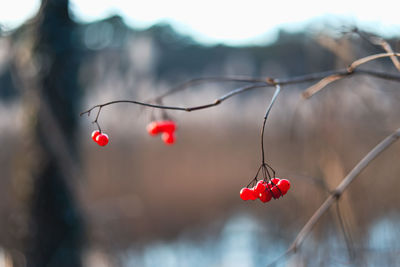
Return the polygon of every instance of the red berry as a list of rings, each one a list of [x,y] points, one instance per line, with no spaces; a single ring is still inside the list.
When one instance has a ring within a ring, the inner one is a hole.
[[[269,190],[265,190],[259,194],[259,197],[262,202],[265,203],[271,200],[272,196]]]
[[[158,122],[152,122],[148,124],[146,128],[149,134],[154,136],[155,135],[161,132],[159,127]]]
[[[259,196],[260,193],[266,190],[265,182],[261,180],[257,182],[256,187],[255,185],[253,189],[257,196]]]
[[[290,188],[290,182],[288,180],[284,179],[282,179],[282,181],[281,179],[277,185],[278,187],[281,191],[283,195],[287,193],[287,192]]]
[[[96,137],[96,141],[98,145],[103,146],[107,145],[109,141],[108,135],[106,134],[101,133]]]
[[[277,186],[274,186],[272,187],[270,192],[275,199],[276,199],[282,196],[282,194],[280,190]]]
[[[164,132],[162,135],[162,140],[163,140],[165,144],[170,145],[172,145],[175,141],[175,137],[174,133]]]
[[[254,188],[250,188],[251,193],[250,198],[250,200],[255,200],[259,197],[258,196],[254,190]]]
[[[277,185],[279,183],[280,179],[278,178],[273,178],[272,180],[271,178],[271,183],[275,185]]]
[[[174,132],[176,129],[176,125],[174,121],[156,121],[149,124],[148,124],[146,128],[149,134],[151,135],[155,135],[160,133],[164,133],[162,135],[162,139],[165,143],[169,145],[174,143],[175,141],[175,137]]]
[[[175,131],[177,127],[174,121],[168,120],[170,121],[162,121],[158,122],[158,126],[161,132],[166,132],[171,133]]]
[[[97,136],[101,133],[100,132],[99,130],[95,130],[94,132],[93,130],[91,137],[93,140],[93,141],[97,142],[96,141]]]
[[[242,200],[246,201],[251,199],[254,192],[251,189],[247,188],[242,188],[240,192],[240,196]]]

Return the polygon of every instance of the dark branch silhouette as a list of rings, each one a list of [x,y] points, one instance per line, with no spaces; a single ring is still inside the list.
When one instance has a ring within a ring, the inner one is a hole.
[[[88,113],[89,117],[92,110],[98,108],[98,112],[93,123],[97,123],[102,107],[120,103],[126,103],[135,104],[147,107],[170,110],[184,111],[189,112],[213,107],[218,105],[232,96],[245,92],[252,89],[258,88],[288,85],[315,81],[320,80],[317,84],[308,88],[302,95],[307,98],[310,97],[330,83],[339,79],[357,74],[366,75],[382,79],[400,82],[400,75],[370,70],[356,69],[361,65],[376,59],[386,57],[400,56],[400,53],[382,53],[380,54],[371,55],[354,61],[348,68],[339,70],[333,70],[325,72],[312,73],[307,75],[281,79],[267,78],[265,80],[248,78],[222,77],[199,78],[187,81],[180,86],[174,88],[148,102],[144,102],[135,100],[116,100],[107,102],[102,104],[98,104],[80,113],[80,116]],[[250,85],[243,86],[233,90],[215,100],[214,102],[198,106],[190,107],[169,106],[157,104],[159,102],[165,97],[188,88],[193,85],[210,81],[219,82],[243,82],[250,83]]]

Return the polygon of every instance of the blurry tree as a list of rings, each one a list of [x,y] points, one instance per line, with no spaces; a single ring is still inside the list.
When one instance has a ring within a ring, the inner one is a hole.
[[[75,180],[74,171],[77,153],[75,138],[81,92],[77,80],[80,58],[78,49],[74,42],[76,25],[70,18],[68,8],[68,0],[43,0],[38,15],[33,21],[34,44],[32,48],[32,57],[37,70],[33,84],[24,87],[28,91],[32,91],[37,101],[32,116],[34,123],[30,129],[33,142],[37,151],[35,161],[30,172],[33,179],[30,200],[29,237],[25,245],[25,254],[27,261],[27,266],[81,266],[81,253],[83,242],[83,221],[79,210],[75,202],[72,184]]]

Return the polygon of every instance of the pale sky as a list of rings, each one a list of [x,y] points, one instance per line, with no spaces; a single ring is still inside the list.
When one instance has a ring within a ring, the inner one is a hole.
[[[197,40],[210,44],[217,43],[237,44],[258,43],[271,37],[279,26],[291,30],[297,30],[308,24],[316,28],[324,21],[335,27],[352,24],[365,27],[370,30],[390,35],[400,34],[400,23],[399,14],[400,2],[396,0],[369,1],[345,0],[326,1],[316,0],[276,0],[272,1],[248,0],[235,1],[231,0],[203,0],[199,1],[179,0],[161,0],[157,1],[145,0],[71,0],[71,8],[78,21],[87,22],[104,18],[114,14],[120,14],[129,25],[142,28],[147,27],[157,22],[170,22],[179,32],[191,35]],[[0,25],[7,30],[16,27],[28,18],[33,16],[39,7],[39,0],[1,0],[0,7]]]

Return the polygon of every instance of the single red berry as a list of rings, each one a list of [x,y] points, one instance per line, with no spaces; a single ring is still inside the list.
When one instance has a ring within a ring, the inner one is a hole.
[[[258,198],[258,194],[254,191],[254,188],[250,188],[251,193],[250,198],[250,200],[256,200]]]
[[[160,131],[164,132],[173,133],[176,129],[177,128],[175,122],[171,120],[167,120],[169,121],[160,121],[158,124]]]
[[[260,193],[266,190],[265,182],[261,180],[257,182],[256,187],[255,185],[253,189],[257,196],[259,196]]]
[[[262,201],[264,203],[269,202],[271,200],[272,196],[269,190],[265,190],[259,194],[260,201]]]
[[[275,199],[276,199],[282,196],[282,194],[280,190],[277,186],[274,186],[272,187],[270,192]]]
[[[278,178],[273,178],[272,180],[271,178],[271,183],[275,185],[277,185],[279,183],[280,179]]]
[[[240,196],[242,200],[246,201],[251,199],[254,193],[251,189],[247,188],[242,188],[240,192]]]
[[[280,189],[283,195],[287,193],[290,188],[290,182],[287,180],[286,179],[282,179],[282,181],[281,179],[277,185],[279,189]]]
[[[162,135],[162,140],[163,140],[165,144],[170,145],[172,145],[175,141],[175,137],[174,133],[164,132]]]
[[[146,129],[149,134],[154,136],[155,135],[159,134],[161,132],[158,122],[152,122],[147,125]]]
[[[108,144],[109,140],[108,135],[106,134],[100,133],[96,138],[96,143],[101,146],[104,146]]]
[[[97,136],[101,133],[100,132],[99,130],[96,130],[92,132],[91,138],[92,138],[95,143],[96,141]]]

